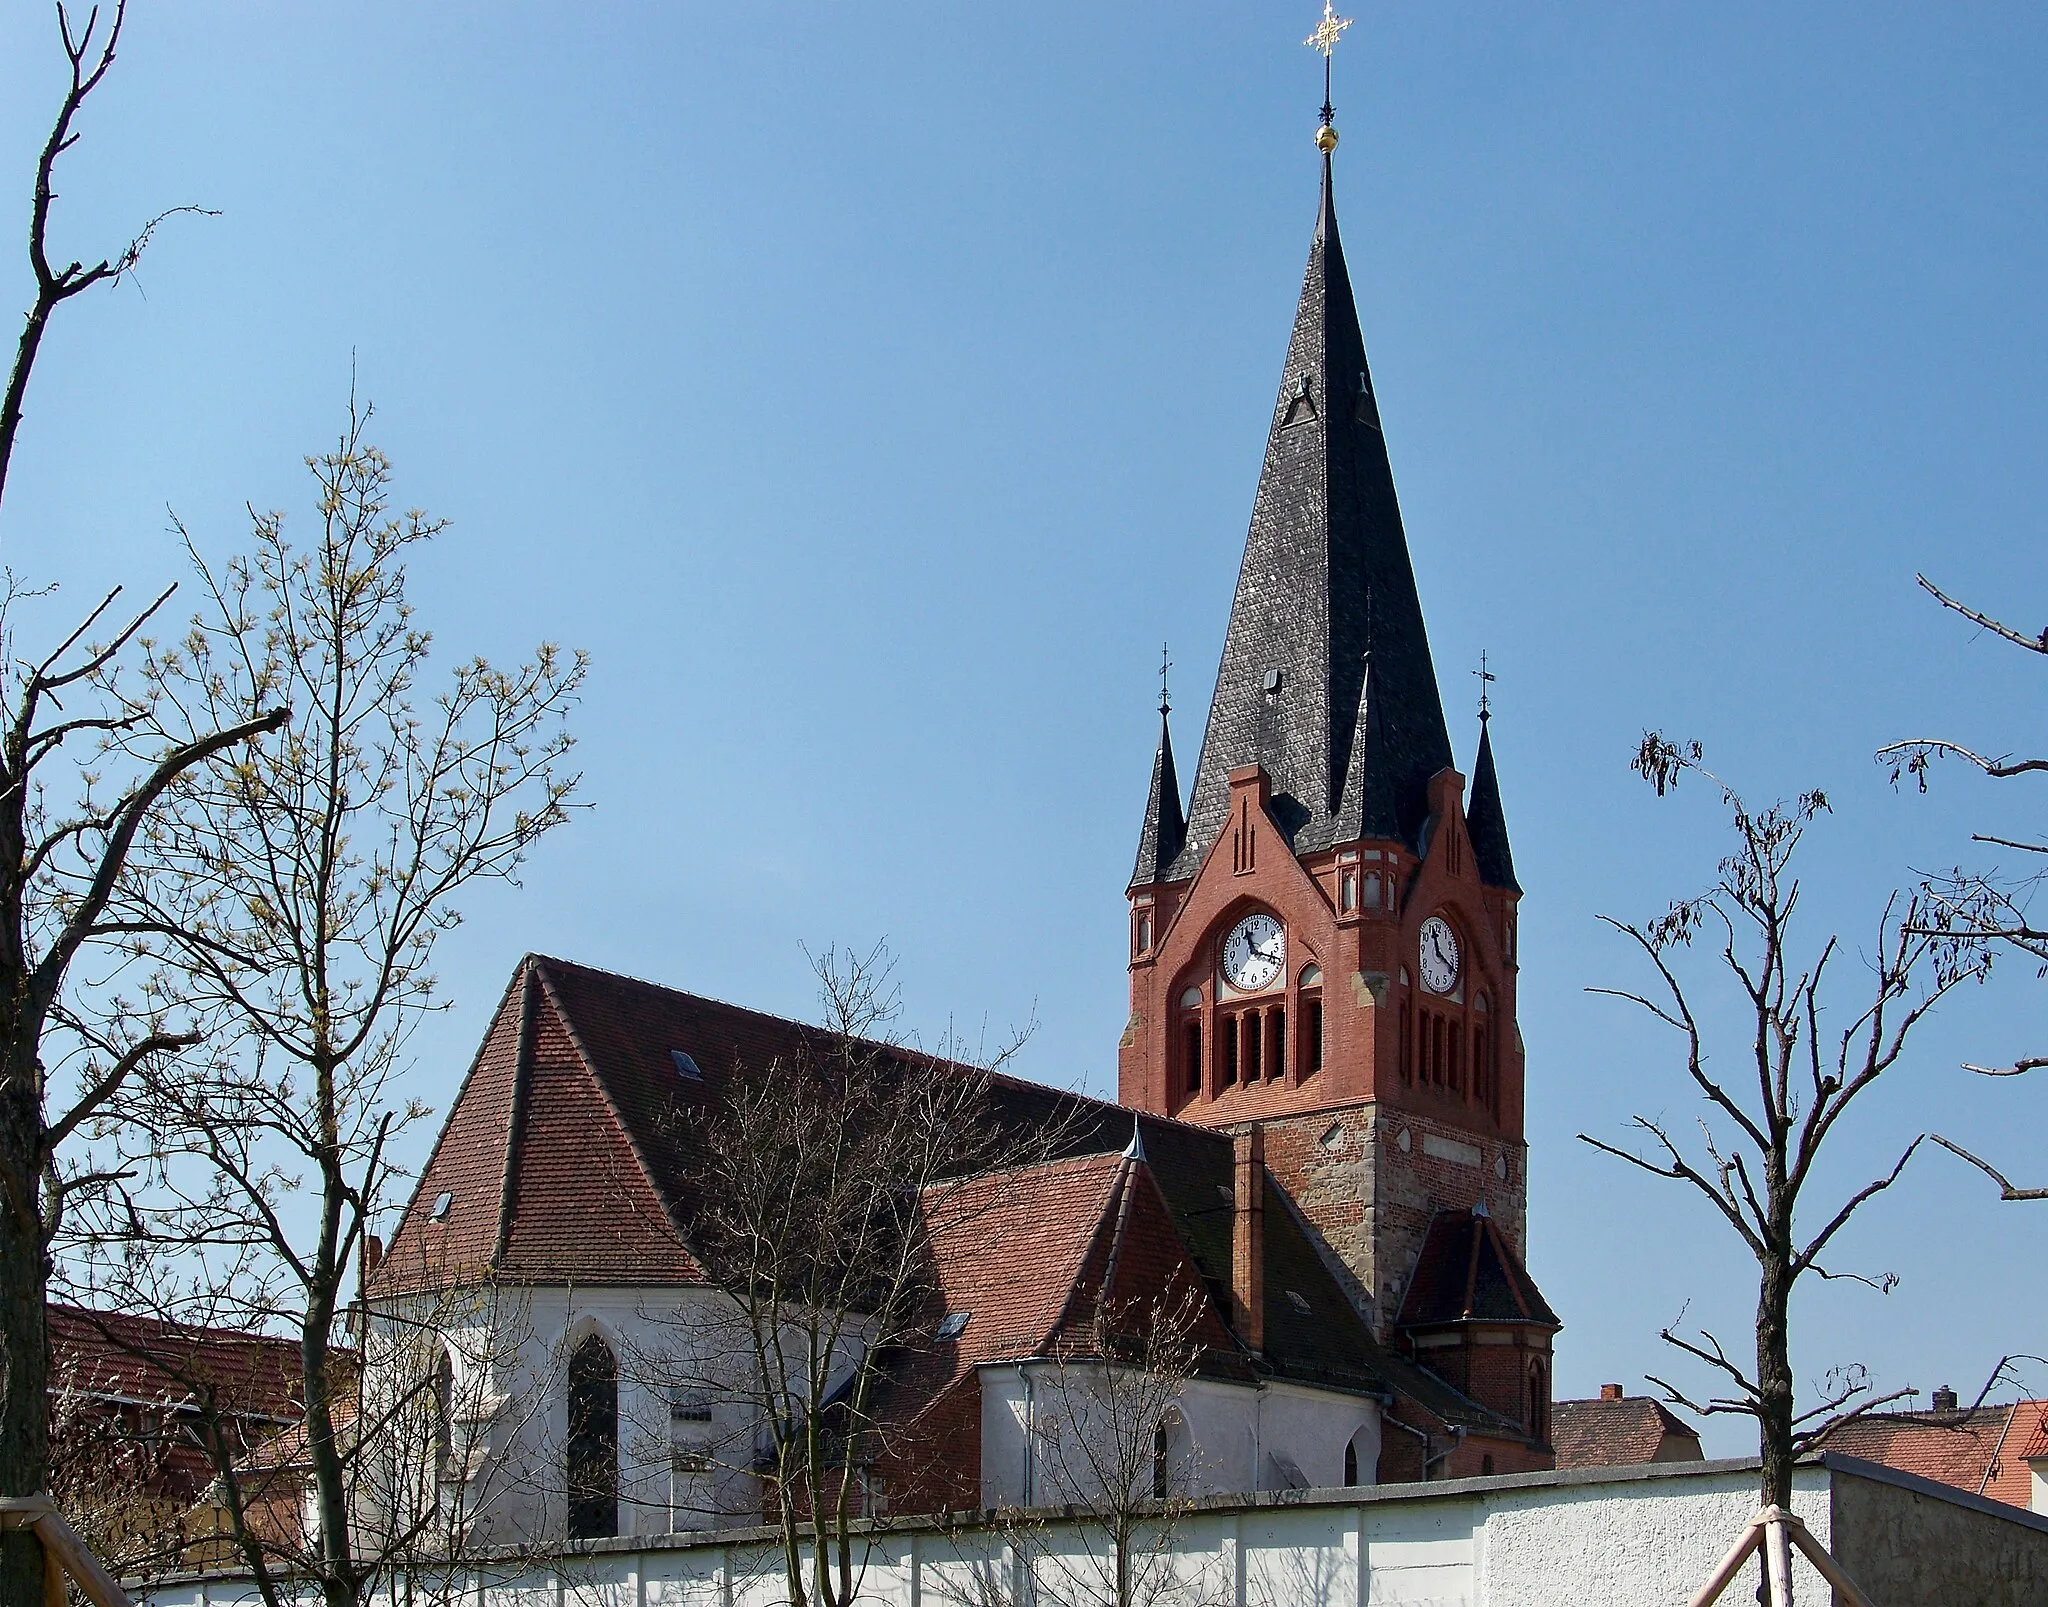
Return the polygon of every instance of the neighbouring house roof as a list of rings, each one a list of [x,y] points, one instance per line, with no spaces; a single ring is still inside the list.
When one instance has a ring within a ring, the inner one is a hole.
[[[214,1326],[202,1326],[52,1303],[47,1314],[51,1386],[102,1401],[172,1407],[202,1404],[209,1394],[232,1415],[284,1422],[295,1416],[302,1386],[297,1340]]]
[[[302,1392],[298,1341],[250,1332],[56,1304],[47,1308],[54,1463],[60,1485],[81,1477],[91,1481],[91,1467],[107,1458],[125,1459],[121,1473],[149,1495],[186,1503],[200,1500],[217,1473],[205,1442],[191,1427],[204,1414],[217,1414],[230,1445],[237,1450],[288,1434],[300,1418]],[[355,1355],[344,1349],[334,1352],[347,1374],[347,1394],[353,1395]]]
[[[1827,1438],[1823,1449],[1878,1463],[2023,1508],[2030,1506],[2031,1480],[2028,1455],[2048,1455],[2048,1401],[2028,1400],[2011,1404],[1943,1411],[1868,1414],[1845,1423]]]
[[[1427,1327],[1467,1322],[1521,1324],[1557,1329],[1562,1325],[1490,1217],[1475,1211],[1438,1211],[1431,1221],[1397,1319],[1400,1327]]]
[[[1625,1466],[1671,1461],[1704,1459],[1697,1431],[1653,1398],[1643,1397],[1556,1400],[1551,1407],[1551,1440],[1558,1468]]]

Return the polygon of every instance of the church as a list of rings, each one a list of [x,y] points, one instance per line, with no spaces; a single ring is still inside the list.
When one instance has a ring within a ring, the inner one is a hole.
[[[1170,1288],[1190,1290],[1201,1362],[1153,1424],[1160,1479],[1173,1466],[1200,1495],[1412,1481],[1551,1468],[1552,1344],[1561,1324],[1528,1274],[1524,1054],[1516,1023],[1518,882],[1483,707],[1465,773],[1446,722],[1337,220],[1334,125],[1325,104],[1313,232],[1193,782],[1184,794],[1165,702],[1127,897],[1130,1014],[1117,1047],[1117,1102],[1057,1097],[1069,1115],[1056,1155],[960,1186],[1001,1190],[972,1232],[931,1232],[932,1344],[887,1364],[875,1414],[934,1450],[917,1464],[869,1469],[868,1510],[907,1514],[1086,1500],[1056,1480],[1045,1450],[1064,1432],[1045,1382],[1084,1342],[1090,1314]],[[534,1542],[756,1523],[770,1495],[757,1463],[712,1447],[754,1444],[760,1409],[739,1390],[665,1388],[645,1363],[678,1314],[725,1301],[696,1254],[673,1110],[768,1070],[813,1028],[558,958],[520,961],[382,1260],[365,1271],[369,1323],[417,1327],[423,1300],[459,1289],[517,1291],[519,1333],[508,1346],[450,1332],[435,1371],[444,1420],[435,1479],[469,1488],[483,1537]],[[1017,1121],[1050,1107],[1053,1093],[998,1078],[998,1097]],[[505,1303],[472,1299],[468,1324],[504,1324]]]

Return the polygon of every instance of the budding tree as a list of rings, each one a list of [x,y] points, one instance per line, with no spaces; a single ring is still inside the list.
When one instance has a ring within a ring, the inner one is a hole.
[[[181,641],[152,644],[142,666],[153,698],[196,730],[238,726],[281,698],[303,711],[288,731],[184,771],[170,784],[110,905],[114,929],[162,968],[156,984],[213,1023],[217,1048],[174,1075],[142,1075],[123,1095],[107,1148],[124,1173],[100,1222],[97,1290],[176,1316],[197,1307],[244,1327],[292,1331],[303,1357],[303,1462],[316,1518],[310,1555],[289,1561],[316,1581],[329,1607],[355,1607],[374,1591],[391,1554],[355,1533],[354,1366],[339,1326],[364,1236],[393,1195],[393,1142],[427,1112],[403,1087],[408,1034],[426,1013],[444,1008],[430,964],[436,940],[459,922],[459,897],[475,882],[513,879],[537,840],[565,820],[574,786],[563,719],[584,677],[585,659],[544,644],[528,663],[502,670],[479,658],[456,663],[430,701],[421,695],[433,647],[408,598],[407,561],[444,527],[419,512],[392,512],[390,463],[364,436],[369,414],[353,405],[337,444],[309,461],[318,497],[313,540],[298,548],[282,514],[256,516],[250,554],[214,569],[192,554],[205,606]],[[278,1555],[254,1525],[237,1518],[237,1540],[266,1600],[279,1599]]]

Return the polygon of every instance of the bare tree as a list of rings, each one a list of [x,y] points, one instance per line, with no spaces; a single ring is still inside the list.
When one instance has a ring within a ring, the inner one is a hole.
[[[392,514],[389,463],[364,437],[369,415],[351,401],[348,423],[333,449],[308,461],[318,489],[318,538],[303,552],[292,545],[281,514],[255,516],[252,554],[216,572],[193,554],[207,606],[181,642],[150,644],[143,665],[152,697],[196,730],[245,725],[264,704],[289,696],[305,709],[300,722],[232,759],[198,765],[175,777],[113,902],[114,930],[164,968],[156,983],[214,1022],[218,1051],[176,1074],[138,1077],[106,1145],[124,1174],[99,1222],[98,1290],[174,1317],[197,1305],[231,1326],[292,1331],[300,1345],[313,1554],[299,1559],[332,1607],[356,1607],[376,1585],[391,1550],[361,1545],[350,1504],[355,1471],[344,1427],[356,1368],[337,1325],[364,1237],[391,1196],[393,1140],[427,1112],[401,1088],[408,1034],[425,1013],[444,1007],[430,965],[434,942],[459,921],[458,896],[475,881],[513,879],[536,840],[565,820],[574,785],[563,718],[585,674],[585,659],[546,646],[510,672],[476,659],[458,664],[430,705],[415,700],[432,648],[408,600],[406,559],[443,527],[421,513]],[[242,1512],[235,1536],[266,1600],[277,1600],[276,1552]]]
[[[1923,902],[1928,930],[2007,946],[2031,958],[2043,973],[2048,973],[2048,930],[2036,925],[2030,913],[2031,899],[2048,867],[2039,865],[2020,875],[1957,871],[1924,884]],[[1876,757],[1889,767],[1894,786],[1908,778],[1924,793],[1935,763],[1947,760],[1999,781],[2048,773],[2048,757],[1984,753],[1945,738],[1918,738],[1885,746]],[[2048,658],[2048,629],[2032,636],[1956,600],[1920,574],[1917,583],[1943,607],[2025,652]],[[2048,1187],[2017,1187],[1997,1168],[1971,1150],[1938,1134],[1932,1140],[1983,1172],[1997,1184],[2004,1201],[2048,1200]],[[2029,865],[2048,854],[2048,841],[2019,839],[1976,832],[1971,841],[1986,847],[2019,853]],[[2048,1055],[2030,1055],[2001,1066],[1965,1062],[1967,1071],[1990,1077],[2014,1077],[2048,1066]]]
[[[764,1499],[780,1529],[786,1594],[791,1607],[850,1607],[860,1589],[855,1530],[871,1503],[873,1468],[890,1447],[875,1411],[877,1389],[893,1367],[929,1344],[930,1242],[990,1207],[985,1192],[936,1188],[946,1180],[1028,1162],[1058,1142],[1058,1123],[1023,1130],[998,1120],[989,1097],[991,1075],[1021,1047],[1021,1033],[976,1068],[911,1052],[887,1038],[899,1010],[887,950],[881,944],[865,954],[831,950],[815,959],[826,1029],[686,1116],[679,1131],[691,1201],[691,1244],[719,1295],[666,1318],[674,1341],[663,1355],[641,1358],[641,1368],[676,1387],[740,1393],[750,1411],[722,1454],[765,1482]]]
[[[1912,1390],[1876,1395],[1860,1366],[1832,1371],[1815,1404],[1799,1409],[1791,1360],[1791,1298],[1802,1276],[1848,1277],[1887,1291],[1897,1280],[1834,1270],[1822,1259],[1859,1207],[1894,1184],[1922,1140],[1915,1138],[1888,1168],[1835,1204],[1816,1229],[1799,1212],[1822,1149],[1852,1105],[1900,1062],[1914,1029],[1949,990],[1986,972],[1990,952],[1968,935],[1930,931],[1923,900],[1894,894],[1886,900],[1865,959],[1871,974],[1854,1013],[1837,1032],[1822,1027],[1839,940],[1802,945],[1793,933],[1801,892],[1793,864],[1807,826],[1829,806],[1818,791],[1756,811],[1703,766],[1699,744],[1676,745],[1649,733],[1633,765],[1663,795],[1690,771],[1714,785],[1732,821],[1736,841],[1710,889],[1646,923],[1606,922],[1637,946],[1656,977],[1649,992],[1594,989],[1635,1004],[1679,1037],[1682,1074],[1705,1104],[1698,1143],[1685,1145],[1666,1123],[1637,1115],[1633,1124],[1652,1144],[1647,1156],[1580,1134],[1582,1140],[1651,1174],[1689,1184],[1750,1252],[1759,1268],[1753,1361],[1738,1360],[1711,1331],[1690,1338],[1667,1327],[1660,1337],[1719,1376],[1726,1393],[1699,1400],[1656,1378],[1671,1400],[1703,1415],[1738,1414],[1756,1419],[1763,1459],[1763,1500],[1790,1508],[1793,1463],[1848,1420]],[[1744,1069],[1740,1079],[1714,1071],[1707,1027],[1719,1008],[1686,957],[1698,937],[1707,939],[1737,997],[1736,1017],[1747,1029],[1732,1047],[1730,1065]]]
[[[74,972],[90,953],[107,958],[107,909],[139,834],[170,787],[192,769],[283,723],[288,715],[274,698],[222,726],[166,728],[151,688],[120,675],[136,637],[170,594],[126,615],[118,587],[48,651],[20,647],[18,613],[46,594],[0,572],[0,1027],[0,1497],[42,1494],[49,1480],[46,1290],[53,1245],[69,1200],[103,1180],[64,1162],[61,1152],[138,1070],[197,1042],[193,1028],[156,1010],[130,1008],[112,994],[90,1008],[76,1001]],[[126,11],[118,1],[108,17],[95,8],[80,27],[61,4],[55,14],[69,74],[59,109],[37,160],[28,232],[28,259],[35,289],[0,402],[0,495],[5,492],[36,361],[57,310],[96,286],[117,284],[134,268],[162,217],[151,220],[119,253],[91,264],[52,256],[49,236],[58,161],[76,142],[78,117],[113,65]],[[40,1546],[29,1530],[0,1529],[0,1607],[31,1607],[43,1591]]]
[[[1178,1525],[1200,1488],[1201,1466],[1183,1417],[1185,1395],[1204,1358],[1197,1334],[1205,1296],[1197,1287],[1172,1288],[1123,1309],[1099,1307],[1082,1344],[1056,1344],[1050,1357],[1034,1456],[1057,1504],[1072,1507],[1075,1523],[1101,1540],[1101,1554],[1062,1555],[1049,1566],[1039,1563],[1037,1589],[1072,1607],[1106,1601],[1110,1607],[1149,1607],[1163,1599],[1188,1600],[1195,1580],[1183,1574],[1174,1540]]]

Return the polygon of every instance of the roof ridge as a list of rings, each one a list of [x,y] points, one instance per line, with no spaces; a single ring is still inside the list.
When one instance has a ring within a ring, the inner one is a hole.
[[[1121,1180],[1125,1168],[1119,1156],[1116,1176],[1096,1209],[1095,1224],[1083,1241],[1078,1258],[1064,1278],[1065,1293],[1051,1324],[1033,1345],[1031,1354],[1036,1355],[1045,1351],[1066,1324],[1069,1314],[1078,1296],[1081,1277],[1101,1235],[1113,1201],[1118,1197],[1117,1183]]]
[[[640,1170],[643,1178],[661,1205],[670,1230],[680,1245],[696,1259],[682,1224],[679,1202],[672,1198],[653,1168],[631,1124],[624,1115],[605,1076],[599,1071],[597,1063],[546,968],[550,961],[545,957],[536,957],[534,964],[539,979],[590,1079]]]
[[[489,1264],[494,1269],[502,1263],[509,1249],[519,1169],[518,1162],[529,1106],[533,1063],[532,1044],[534,1021],[539,991],[535,977],[541,961],[530,955],[522,960],[517,979],[521,987],[520,1016],[515,1042],[511,1095],[507,1114],[505,1154],[501,1170],[498,1221]]]
[[[445,1114],[430,1150],[416,1172],[413,1185],[398,1216],[398,1223],[401,1228],[409,1221],[427,1177],[449,1135],[452,1115],[474,1078],[491,1039],[490,1026],[495,1026],[514,990],[523,980],[527,965],[535,956],[528,954],[522,957],[508,981],[481,1037]],[[508,1151],[511,1138],[508,1131]]]

